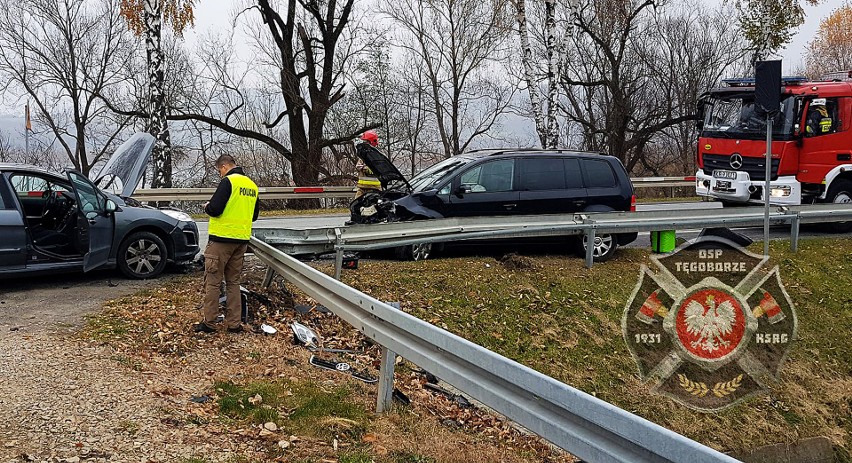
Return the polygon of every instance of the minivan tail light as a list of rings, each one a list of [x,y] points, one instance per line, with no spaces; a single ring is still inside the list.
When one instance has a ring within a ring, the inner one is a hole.
[[[636,196],[634,193],[631,198],[630,212],[636,212]]]

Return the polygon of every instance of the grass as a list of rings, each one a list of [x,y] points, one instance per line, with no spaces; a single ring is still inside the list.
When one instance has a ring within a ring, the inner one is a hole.
[[[639,264],[647,262],[647,251],[625,249],[612,261],[586,270],[581,260],[562,256],[535,257],[533,269],[509,270],[494,259],[475,257],[444,259],[414,263],[390,262],[363,262],[358,272],[343,273],[345,282],[381,300],[403,300],[403,308],[412,314],[564,382],[706,444],[725,450],[743,451],[763,445],[826,434],[848,452],[852,430],[852,364],[849,334],[852,329],[852,240],[802,240],[799,253],[789,252],[789,242],[772,242],[771,253],[798,311],[799,338],[781,374],[781,380],[771,392],[716,414],[697,413],[653,393],[638,378],[638,372],[622,337],[620,319],[639,275]],[[731,429],[749,429],[749,433],[732,433]]]
[[[357,439],[366,432],[369,413],[363,406],[350,399],[351,392],[347,387],[337,386],[330,390],[309,382],[292,383],[288,381],[257,381],[242,385],[222,381],[214,383],[214,388],[219,396],[219,413],[227,418],[247,421],[256,424],[272,422],[285,429],[292,434],[311,436],[324,439],[330,439],[342,436],[352,439]],[[261,402],[256,400],[257,395],[261,397]]]

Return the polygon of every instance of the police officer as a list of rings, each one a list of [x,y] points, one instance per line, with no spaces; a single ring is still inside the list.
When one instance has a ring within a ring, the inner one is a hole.
[[[354,199],[357,199],[372,190],[377,191],[382,190],[381,182],[369,168],[364,163],[360,158],[355,166],[358,173],[357,191]],[[378,147],[378,137],[376,132],[372,130],[368,130],[362,135],[361,140],[369,144],[373,147]]]
[[[253,221],[257,220],[259,212],[258,195],[258,187],[236,163],[232,156],[225,154],[216,159],[215,166],[222,179],[210,200],[205,205],[205,212],[210,216],[208,243],[204,253],[205,263],[204,294],[203,305],[204,317],[201,323],[194,325],[194,332],[214,333],[213,324],[218,316],[219,308],[220,285],[224,278],[226,285],[227,307],[225,318],[225,323],[228,332],[235,333],[243,330],[240,324],[241,304],[239,277],[243,267],[244,257],[250,239]]]

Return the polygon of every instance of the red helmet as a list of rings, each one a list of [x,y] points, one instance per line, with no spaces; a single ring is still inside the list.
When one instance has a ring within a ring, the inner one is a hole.
[[[378,136],[376,132],[372,130],[368,130],[362,135],[361,140],[362,140],[370,144],[371,146],[376,147],[378,144]]]

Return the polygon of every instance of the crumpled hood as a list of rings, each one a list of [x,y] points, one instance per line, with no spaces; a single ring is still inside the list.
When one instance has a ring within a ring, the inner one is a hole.
[[[137,133],[132,136],[119,147],[93,181],[101,189],[114,192],[124,197],[129,197],[133,194],[142,178],[156,141],[155,137],[147,133]]]

